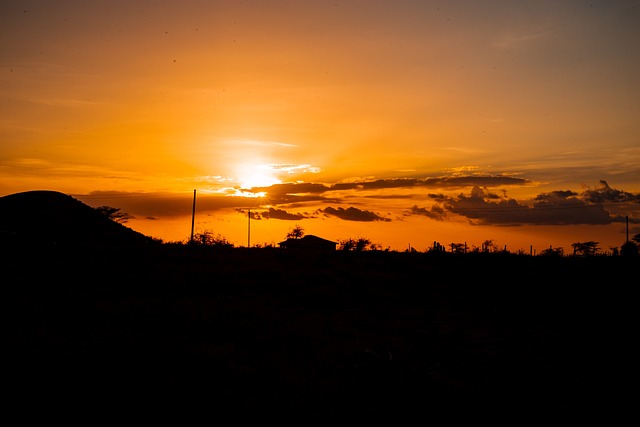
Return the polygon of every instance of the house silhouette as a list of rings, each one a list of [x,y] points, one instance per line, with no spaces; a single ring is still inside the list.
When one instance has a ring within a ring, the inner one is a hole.
[[[301,238],[289,238],[286,240],[279,243],[279,247],[285,249],[292,250],[315,251],[335,251],[336,249],[337,242],[332,241],[313,235],[306,235]]]

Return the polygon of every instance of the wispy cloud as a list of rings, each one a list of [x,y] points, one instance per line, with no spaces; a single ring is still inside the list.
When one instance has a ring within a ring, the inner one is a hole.
[[[266,166],[271,170],[275,172],[282,172],[290,174],[297,173],[318,173],[322,170],[318,167],[315,167],[308,164],[270,164]]]
[[[541,28],[533,30],[515,30],[509,33],[504,33],[494,39],[492,43],[492,46],[498,49],[515,49],[529,45],[538,42],[543,41],[558,33],[558,29]]]

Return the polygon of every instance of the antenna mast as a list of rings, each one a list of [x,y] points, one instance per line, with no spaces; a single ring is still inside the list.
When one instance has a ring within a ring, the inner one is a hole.
[[[190,243],[193,243],[194,231],[195,208],[196,204],[196,191],[194,188],[193,195],[193,202],[192,213],[191,230]]]

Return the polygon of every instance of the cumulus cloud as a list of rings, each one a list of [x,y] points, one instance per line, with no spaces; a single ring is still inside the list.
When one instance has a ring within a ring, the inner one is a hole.
[[[505,226],[532,225],[568,225],[587,224],[596,225],[622,221],[621,216],[613,214],[606,206],[610,204],[629,202],[640,202],[640,196],[610,188],[606,182],[602,181],[596,190],[587,190],[582,193],[566,190],[558,190],[540,194],[530,200],[520,201],[507,196],[506,191],[502,194],[497,194],[479,186],[474,186],[468,194],[461,193],[452,197],[441,194],[429,194],[428,199],[435,202],[430,210],[416,206],[412,207],[409,213],[428,217],[440,221],[448,212],[466,217],[472,225],[501,225]]]
[[[443,206],[445,210],[467,217],[472,223],[479,224],[506,225],[534,224],[545,225],[592,224],[607,224],[611,222],[608,212],[600,205],[589,204],[576,197],[575,193],[559,191],[537,195],[532,205],[525,205],[512,198],[491,193],[475,186],[469,197],[462,194],[445,202]]]
[[[630,202],[640,203],[640,194],[636,195],[623,191],[614,189],[611,188],[605,180],[601,180],[598,187],[593,190],[589,189],[583,192],[583,199],[589,202],[594,203],[617,202],[615,203]]]

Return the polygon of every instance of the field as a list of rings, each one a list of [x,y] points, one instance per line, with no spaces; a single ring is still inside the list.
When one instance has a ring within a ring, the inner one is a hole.
[[[318,422],[392,422],[446,414],[453,418],[456,414],[497,416],[509,409],[524,414],[587,415],[596,408],[616,413],[626,407],[631,379],[631,341],[635,336],[634,282],[638,274],[638,259],[615,257],[536,257],[502,254],[436,254],[384,252],[297,254],[278,249],[225,249],[163,245],[151,248],[4,248],[2,253],[5,372],[4,381],[15,403],[37,404],[67,399],[106,410],[115,398],[121,404],[151,399],[160,407],[183,402],[238,421],[271,421],[285,423],[311,419]]]

